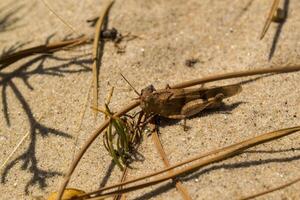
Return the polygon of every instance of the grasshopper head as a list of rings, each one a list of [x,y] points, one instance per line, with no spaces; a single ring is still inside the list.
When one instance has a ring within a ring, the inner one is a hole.
[[[151,108],[151,106],[155,100],[154,95],[153,97],[153,92],[155,92],[156,91],[153,85],[149,85],[149,86],[141,90],[141,94],[140,98],[141,102],[141,106],[143,110],[149,111],[149,108]]]
[[[154,92],[155,90],[156,92],[156,90],[152,84],[150,85],[145,88],[141,90],[141,98],[143,98],[144,96],[144,98],[148,96]]]

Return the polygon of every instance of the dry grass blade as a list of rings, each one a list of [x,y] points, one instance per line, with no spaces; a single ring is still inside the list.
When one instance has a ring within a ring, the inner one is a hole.
[[[102,188],[99,190],[89,193],[85,195],[81,196],[81,198],[89,195],[100,197],[105,197],[137,190],[146,187],[156,184],[160,183],[173,178],[195,170],[213,163],[221,161],[230,157],[234,156],[251,147],[274,140],[291,134],[300,131],[300,126],[295,127],[283,129],[272,132],[266,133],[252,138],[239,143],[234,144],[208,153],[205,156],[201,155],[199,156],[200,158],[196,163],[186,167],[176,170],[171,173],[157,178],[148,182],[141,183],[133,186],[129,186],[120,190],[118,189],[114,190],[110,192],[103,193],[101,192],[105,191],[123,186],[143,180],[152,176],[149,175],[125,182],[121,184],[117,184],[110,186]],[[179,166],[180,165],[174,165],[174,166],[156,173],[154,176],[160,174],[164,172],[170,172],[170,170]],[[190,162],[185,162],[186,165]]]
[[[2,170],[9,160],[21,145],[30,134],[30,132],[27,132],[22,138],[19,142],[15,147],[13,150],[5,160],[1,166],[0,167],[0,171]]]
[[[70,39],[68,40],[51,43],[45,45],[41,45],[22,50],[19,51],[12,54],[5,55],[0,58],[0,70],[8,66],[13,63],[18,61],[26,57],[38,54],[52,53],[63,49],[64,48],[76,46],[82,44],[84,44],[90,41],[90,39],[84,36],[74,39]]]
[[[155,144],[156,148],[158,151],[166,167],[170,167],[171,166],[168,159],[166,154],[164,150],[161,142],[159,138],[157,128],[152,134],[152,138]],[[189,194],[187,189],[185,188],[180,180],[173,179],[173,180],[176,184],[175,185],[177,189],[180,193],[183,199],[186,200],[190,200],[192,199]],[[172,174],[172,171],[169,172]]]
[[[69,188],[65,190],[62,198],[65,200],[71,200],[76,198],[80,196],[81,195],[85,194],[85,192],[81,190],[74,188]],[[55,200],[57,196],[57,192],[54,192],[49,195],[49,197],[45,200]]]
[[[232,78],[249,76],[270,73],[284,73],[296,71],[300,71],[300,64],[295,66],[288,66],[272,68],[265,68],[253,70],[245,71],[234,72],[221,74],[208,76],[203,78],[197,79],[172,86],[174,88],[179,88],[190,87],[195,85],[200,84],[211,82],[224,79],[228,79]],[[71,177],[71,176],[82,157],[92,143],[102,132],[106,128],[110,122],[110,120],[106,120],[102,125],[95,130],[80,150],[71,164],[59,188],[60,196],[66,187]],[[121,116],[140,105],[140,101],[138,100],[132,102],[128,105],[115,114],[113,116]]]
[[[126,122],[122,119],[118,117],[113,117],[113,113],[109,110],[108,106],[106,106],[106,110],[107,112],[106,116],[111,119],[111,122],[105,132],[104,137],[104,143],[108,150],[114,161],[122,171],[123,171],[126,164],[127,156],[130,152],[129,151],[129,136],[127,127]],[[115,140],[117,144],[113,144]],[[113,130],[114,127],[114,132]]]
[[[275,14],[277,9],[278,9],[279,3],[280,0],[274,0],[270,11],[267,18],[262,31],[261,36],[260,34],[260,39],[264,39],[263,38],[265,35],[272,21],[272,19],[274,15]]]
[[[123,172],[122,177],[120,181],[120,183],[121,183],[125,182],[127,177],[128,171],[128,167],[125,167],[124,171]],[[121,195],[116,195],[114,198],[114,200],[125,200],[126,198],[125,194],[119,194]],[[120,189],[123,187],[118,188]]]
[[[129,163],[131,156],[137,146],[140,142],[142,131],[139,126],[140,125],[134,121],[134,116],[127,115],[122,117],[113,117],[114,113],[110,110],[109,105],[114,91],[114,87],[112,87],[103,109],[99,109],[95,108],[93,109],[105,114],[105,120],[110,119],[110,123],[106,129],[103,136],[103,142],[104,146],[109,153],[112,157],[114,162],[115,162],[122,172]]]
[[[253,199],[257,197],[262,196],[269,193],[279,190],[283,189],[284,188],[294,184],[300,181],[300,178],[299,177],[289,182],[274,188],[272,188],[268,190],[261,192],[260,192],[256,194],[252,195],[242,198],[240,199],[242,200],[246,200]]]
[[[27,132],[22,138],[19,142],[15,147],[13,150],[5,160],[0,167],[0,171],[2,170],[9,160],[18,149],[23,143],[25,140],[30,134],[30,132]],[[39,121],[43,118],[41,117],[37,120]]]
[[[101,28],[104,22],[104,20],[109,10],[113,3],[113,0],[108,0],[110,1],[106,1],[100,13],[99,18],[96,24],[96,30],[94,38],[92,56],[93,54],[93,63],[92,67],[93,77],[93,102],[92,104],[94,108],[97,108],[98,106],[98,70],[100,66],[99,54],[100,54],[99,50],[100,50],[99,46],[99,42],[101,38]],[[95,118],[97,113],[95,110]]]
[[[191,87],[192,86],[205,83],[210,82],[221,80],[229,79],[233,78],[250,76],[263,74],[272,73],[284,73],[298,71],[300,70],[300,65],[296,65],[292,66],[277,67],[271,68],[263,68],[251,70],[238,71],[229,73],[217,74],[198,79],[196,79],[171,86],[170,87],[174,89],[179,88]]]
[[[69,28],[75,33],[79,36],[80,34],[74,29],[76,28],[74,28],[61,17],[54,11],[46,1],[47,0],[41,0],[43,3],[51,13],[52,13],[64,24]]]
[[[72,174],[74,171],[81,158],[88,148],[92,143],[98,136],[99,134],[103,132],[105,128],[109,125],[110,121],[110,119],[107,119],[100,127],[96,129],[92,135],[87,141],[84,145],[80,150],[75,158],[72,163],[70,167],[68,172],[67,172],[65,177],[59,189],[59,195],[60,195],[58,199],[60,200],[61,199],[61,195],[68,183]],[[139,105],[139,101],[135,101],[131,103],[131,104],[124,108],[120,111],[113,115],[116,116],[114,117],[121,116],[126,113],[133,109]]]

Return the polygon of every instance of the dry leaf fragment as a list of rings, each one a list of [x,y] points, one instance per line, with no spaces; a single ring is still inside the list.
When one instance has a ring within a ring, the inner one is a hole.
[[[85,194],[87,194],[83,191],[78,189],[72,188],[69,188],[65,189],[65,190],[61,199],[64,200],[81,199],[86,199],[89,197],[78,198],[81,196]],[[54,192],[52,193],[51,193],[49,197],[48,196],[47,200],[56,200],[57,198],[57,193],[59,192]]]

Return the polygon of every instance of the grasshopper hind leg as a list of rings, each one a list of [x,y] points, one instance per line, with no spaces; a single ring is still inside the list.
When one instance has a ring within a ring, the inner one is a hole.
[[[180,112],[180,114],[167,116],[169,117],[167,118],[176,119],[184,119],[184,130],[187,130],[186,122],[186,118],[193,116],[199,113],[205,109],[208,108],[215,108],[220,106],[225,96],[221,92],[213,97],[210,98],[206,100],[202,99],[197,99],[186,103],[182,108]]]
[[[204,101],[203,99],[196,99],[198,100],[194,100],[187,103],[183,106],[181,111],[181,115],[185,116],[184,118],[190,117],[199,113],[203,110],[209,105],[208,101]]]
[[[190,117],[199,113],[205,109],[208,108],[213,108],[218,107],[221,105],[223,98],[224,100],[224,96],[221,92],[214,97],[207,99],[209,100],[198,99],[191,101],[187,103],[182,107],[181,114],[182,115],[186,117]]]

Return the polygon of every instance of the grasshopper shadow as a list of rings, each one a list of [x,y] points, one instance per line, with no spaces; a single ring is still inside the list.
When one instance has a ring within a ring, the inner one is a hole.
[[[47,186],[46,181],[47,179],[55,176],[62,175],[60,172],[54,171],[48,171],[41,168],[36,156],[36,147],[38,135],[43,136],[40,138],[44,139],[51,135],[68,138],[73,138],[68,134],[54,128],[48,127],[39,122],[32,111],[31,104],[30,106],[19,87],[20,83],[16,84],[17,81],[21,80],[28,89],[34,90],[34,86],[30,82],[30,78],[35,75],[44,76],[53,76],[63,77],[67,74],[87,72],[91,69],[86,65],[92,63],[91,59],[87,59],[79,56],[73,59],[58,57],[52,54],[49,55],[41,55],[33,56],[33,58],[18,66],[14,65],[14,69],[7,66],[3,69],[0,70],[0,85],[4,119],[5,119],[7,126],[11,126],[12,122],[9,113],[9,103],[7,100],[7,93],[8,89],[11,90],[17,102],[21,105],[23,112],[27,119],[29,124],[29,135],[30,141],[24,152],[19,156],[7,164],[1,175],[1,183],[6,184],[8,180],[8,176],[12,168],[21,162],[21,170],[26,170],[33,175],[25,187],[25,192],[29,194],[29,186],[37,185],[42,189]],[[45,60],[54,60],[60,63],[55,66],[45,66]],[[19,48],[14,47],[8,49],[15,50]],[[49,39],[53,36],[49,36]],[[75,65],[71,67],[70,65]]]
[[[207,109],[193,116],[187,118],[187,124],[189,119],[199,118],[200,117],[204,117],[213,114],[231,114],[232,111],[245,102],[240,101],[232,104],[228,104],[222,103],[222,105],[218,108],[211,109]],[[171,119],[159,116],[159,117],[156,121],[156,122],[160,127],[164,127],[174,125],[183,120],[181,120]]]
[[[200,113],[186,119],[192,119],[194,118],[206,116],[212,114],[229,114],[240,105],[248,102],[240,101],[239,101],[237,102],[232,104],[228,104],[222,103],[222,104],[219,108],[211,109],[207,109]],[[162,117],[158,117],[161,118],[157,120],[157,122],[160,126],[165,127],[165,126],[174,125],[181,121],[181,120],[170,119]],[[257,76],[259,77],[252,78],[238,82],[237,84],[244,85],[254,82],[260,79],[276,75],[276,73],[272,74],[268,74],[264,75]]]
[[[195,169],[193,174],[189,174],[183,175],[178,178],[182,181],[188,181],[193,180],[196,178],[200,178],[201,175],[212,172],[216,170],[226,169],[229,170],[244,168],[248,168],[253,166],[257,166],[264,165],[272,163],[282,163],[300,160],[300,155],[294,155],[296,156],[267,159],[261,160],[263,159],[242,162],[230,164],[221,164],[215,165],[199,171],[199,169]],[[135,200],[139,200],[150,199],[160,194],[162,194],[174,188],[175,184],[174,185],[174,181],[172,181],[161,186],[136,198],[135,199]],[[300,151],[300,148],[293,148],[289,149],[282,150],[260,151],[246,151],[242,153],[276,153],[293,151]]]

